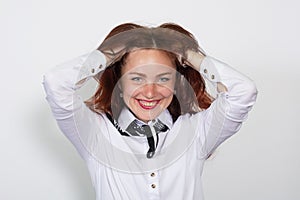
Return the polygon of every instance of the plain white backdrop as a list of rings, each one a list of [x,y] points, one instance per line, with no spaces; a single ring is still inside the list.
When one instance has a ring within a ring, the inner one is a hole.
[[[133,22],[152,25],[158,25],[164,22],[175,22],[189,30],[196,36],[204,50],[210,55],[229,64],[253,79],[257,85],[259,92],[257,102],[239,133],[223,144],[206,164],[203,173],[204,191],[207,200],[300,200],[300,144],[299,114],[300,110],[299,80],[300,74],[300,35],[299,18],[300,3],[296,0],[256,0],[198,1],[186,0],[182,1],[166,0],[139,1],[61,0],[5,0],[0,0],[0,10],[1,96],[0,172],[0,199],[7,200],[27,199],[32,200],[93,200],[95,196],[86,167],[74,148],[58,129],[45,99],[42,83],[43,74],[59,63],[91,51],[98,47],[106,34],[116,25],[126,22]]]

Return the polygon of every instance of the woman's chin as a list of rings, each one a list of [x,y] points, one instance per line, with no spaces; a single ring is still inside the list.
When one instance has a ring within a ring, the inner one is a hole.
[[[161,114],[162,111],[163,110],[158,107],[159,108],[150,109],[144,110],[146,109],[141,108],[143,109],[137,109],[140,111],[133,111],[137,118],[145,122],[147,122],[156,118]]]

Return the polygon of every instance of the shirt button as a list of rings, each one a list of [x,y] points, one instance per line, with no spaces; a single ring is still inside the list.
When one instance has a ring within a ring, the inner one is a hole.
[[[155,173],[151,173],[151,177],[154,177],[155,175]]]
[[[211,75],[211,78],[214,79],[216,77],[213,75]]]
[[[104,65],[100,64],[99,68],[100,70],[103,66]]]
[[[94,73],[95,71],[94,67],[93,69],[92,67],[91,72]]]
[[[153,189],[157,187],[155,186],[157,185],[153,184],[151,186]]]
[[[207,73],[207,69],[204,69],[204,73]]]

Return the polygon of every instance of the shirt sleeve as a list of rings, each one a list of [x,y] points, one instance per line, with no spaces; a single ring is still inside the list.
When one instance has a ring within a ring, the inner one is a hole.
[[[46,95],[46,98],[49,104],[54,117],[57,121],[58,125],[61,130],[73,144],[82,157],[86,158],[87,152],[81,142],[78,133],[77,126],[78,120],[74,119],[75,113],[79,120],[80,115],[86,116],[86,113],[92,112],[84,103],[80,96],[76,92],[79,88],[83,86],[85,82],[98,73],[105,69],[105,64],[106,60],[104,55],[100,51],[96,50],[90,53],[80,56],[59,65],[45,74],[43,78],[43,84]],[[89,121],[86,119],[85,123]]]
[[[257,90],[253,81],[246,76],[224,63],[210,56],[206,56],[202,62],[200,68],[200,72],[202,76],[213,84],[216,88],[220,85],[225,86],[227,90],[219,91],[216,98],[212,103],[210,107],[204,111],[197,114],[198,119],[198,140],[201,146],[200,156],[206,158],[223,142],[238,131],[241,127],[242,123],[246,120],[249,112],[255,103],[257,95]]]

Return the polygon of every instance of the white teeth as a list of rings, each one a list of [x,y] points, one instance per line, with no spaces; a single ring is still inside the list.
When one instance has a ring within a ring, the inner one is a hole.
[[[144,106],[151,107],[155,105],[157,103],[155,102],[141,102]]]

